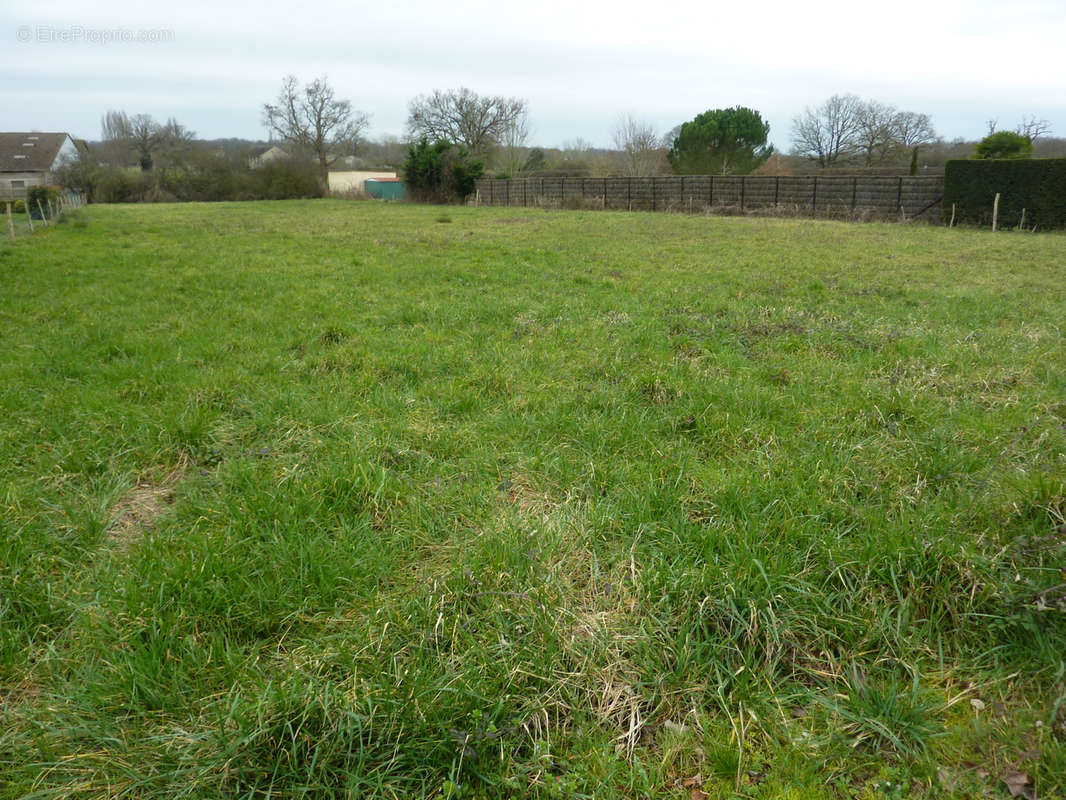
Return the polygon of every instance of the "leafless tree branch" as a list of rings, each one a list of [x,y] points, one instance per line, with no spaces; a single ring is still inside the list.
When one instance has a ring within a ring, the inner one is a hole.
[[[643,177],[654,174],[656,161],[661,160],[660,139],[652,125],[647,120],[638,118],[631,114],[624,114],[617,119],[613,135],[615,146],[621,153],[621,169],[624,176]]]
[[[526,114],[527,104],[525,100],[513,97],[482,96],[464,87],[456,91],[443,92],[437,89],[430,95],[420,95],[409,103],[408,134],[413,139],[425,138],[431,141],[443,140],[465,146],[473,155],[486,156],[494,146],[498,145],[511,127]]]
[[[276,103],[263,105],[263,122],[270,132],[286,143],[310,153],[318,162],[323,185],[327,185],[329,168],[340,156],[352,153],[360,136],[369,123],[369,116],[364,112],[352,110],[350,101],[338,99],[325,77],[316,79],[301,89],[298,80],[291,75],[284,78]]]

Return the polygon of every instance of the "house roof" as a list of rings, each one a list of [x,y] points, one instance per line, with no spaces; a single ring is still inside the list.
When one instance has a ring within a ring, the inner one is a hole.
[[[23,132],[0,133],[0,172],[45,172],[51,168],[61,148],[69,137],[67,133],[35,132],[24,133]]]

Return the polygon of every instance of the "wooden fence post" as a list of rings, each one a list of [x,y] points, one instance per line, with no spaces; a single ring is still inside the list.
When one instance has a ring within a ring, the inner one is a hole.
[[[775,181],[774,204],[775,207],[779,205],[779,190],[780,176],[775,176]]]
[[[853,181],[851,206],[851,210],[853,214],[856,208],[857,196],[857,176],[853,176]]]
[[[27,216],[28,223],[31,234],[35,233],[35,229],[33,223],[32,216],[28,202],[24,200],[24,208],[26,212]]]
[[[993,216],[992,225],[992,231],[995,232],[998,226],[998,212],[1000,197],[1000,193],[996,193],[994,200]]]
[[[742,214],[745,210],[746,179],[745,176],[741,176],[741,208]]]
[[[709,198],[708,207],[713,210],[714,186],[714,176],[713,174],[709,176]]]
[[[902,199],[903,177],[899,177],[898,181],[897,198],[896,210],[900,211],[902,207]]]
[[[817,197],[818,177],[816,174],[813,178],[813,186],[812,201],[811,210],[812,216],[816,213],[817,201]]]
[[[37,202],[38,208],[44,225],[47,227],[49,224],[48,218],[45,214],[44,209],[39,198],[38,197]]]
[[[9,234],[10,240],[13,245],[16,241],[12,212],[12,204],[10,201],[6,203],[6,212]]]

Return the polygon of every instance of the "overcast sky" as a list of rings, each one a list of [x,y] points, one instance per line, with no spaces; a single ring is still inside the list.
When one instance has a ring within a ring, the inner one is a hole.
[[[274,100],[285,74],[305,81],[325,74],[339,96],[371,115],[370,136],[403,133],[409,99],[423,92],[465,86],[477,92],[528,99],[534,143],[549,147],[577,137],[608,147],[617,117],[628,112],[647,118],[661,133],[707,109],[740,105],[756,108],[771,124],[770,140],[787,151],[792,117],[836,93],[852,93],[929,115],[944,138],[980,138],[992,117],[1005,129],[1032,115],[1049,120],[1054,135],[1066,136],[1066,0],[896,0],[890,3],[783,0],[722,4],[709,0],[654,3],[549,0],[523,4],[477,0],[258,2],[170,2],[157,9],[126,2],[0,2],[0,69],[0,130],[54,130],[99,139],[101,115],[109,108],[175,118],[202,137],[268,138],[261,122],[262,103]],[[155,41],[118,41],[142,34]]]

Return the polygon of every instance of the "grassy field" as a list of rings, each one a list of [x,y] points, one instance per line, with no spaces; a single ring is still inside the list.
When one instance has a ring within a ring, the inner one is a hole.
[[[206,797],[875,798],[1066,797],[1066,237],[891,225],[307,201],[249,204],[91,207],[0,254],[0,798]]]

